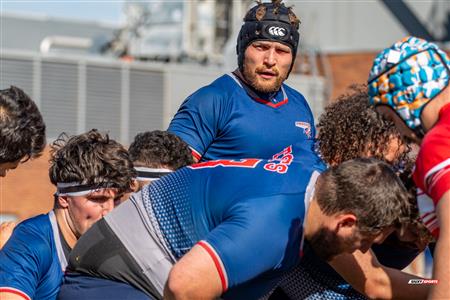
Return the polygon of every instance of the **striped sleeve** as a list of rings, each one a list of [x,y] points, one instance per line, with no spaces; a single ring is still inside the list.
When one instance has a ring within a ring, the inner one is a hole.
[[[0,293],[13,294],[18,296],[26,300],[31,300],[31,297],[30,297],[25,293],[20,290],[14,288],[8,287],[0,287]],[[1,296],[0,298],[2,298]]]
[[[449,158],[430,169],[426,174],[424,180],[425,186],[427,190],[427,194],[429,194],[436,204],[442,197],[446,191],[450,190],[450,158]]]
[[[228,288],[228,279],[225,267],[224,266],[220,257],[212,246],[207,242],[203,240],[198,242],[198,245],[205,249],[212,259],[218,272],[221,281],[222,287],[222,293],[224,293]]]

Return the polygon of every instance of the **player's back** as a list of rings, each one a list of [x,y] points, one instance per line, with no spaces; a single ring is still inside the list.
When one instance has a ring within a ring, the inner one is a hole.
[[[306,204],[322,165],[316,156],[307,151],[300,152],[300,163],[294,162],[293,149],[289,147],[269,160],[247,159],[236,161],[213,161],[195,165],[178,170],[145,187],[94,225],[81,237],[72,251],[69,263],[69,270],[104,278],[111,278],[131,284],[150,295],[162,295],[162,291],[172,265],[196,244],[202,245],[218,255],[215,259],[221,262],[225,293],[224,298],[237,299],[256,299],[270,291],[279,280],[281,275],[298,263]],[[97,249],[100,255],[92,259],[92,249]],[[105,247],[102,243],[106,235],[110,247]],[[119,248],[111,246],[115,243]]]
[[[161,179],[142,191],[142,193],[148,193],[148,197],[142,197],[151,201],[144,200],[144,204],[158,220],[160,229],[167,238],[169,246],[177,258],[181,257],[198,241],[205,238],[211,231],[228,218],[249,217],[253,215],[262,216],[265,209],[269,214],[275,211],[281,211],[279,205],[290,213],[294,211],[297,216],[302,218],[305,211],[305,193],[312,176],[317,176],[323,167],[317,156],[310,152],[298,153],[294,159],[293,148],[289,146],[281,152],[275,155],[272,160],[253,159],[229,160],[217,160],[196,164],[182,169]],[[280,199],[279,195],[284,195],[282,200],[274,201],[270,199]],[[290,203],[281,203],[285,201]]]

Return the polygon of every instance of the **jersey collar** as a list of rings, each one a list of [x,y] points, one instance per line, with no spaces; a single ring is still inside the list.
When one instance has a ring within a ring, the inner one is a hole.
[[[234,79],[236,83],[246,91],[249,96],[257,102],[264,104],[273,108],[277,108],[287,103],[288,103],[288,99],[287,95],[283,86],[281,86],[281,90],[283,96],[281,101],[277,101],[276,96],[278,92],[271,93],[266,97],[262,97],[246,82],[241,73],[237,69],[228,75]]]

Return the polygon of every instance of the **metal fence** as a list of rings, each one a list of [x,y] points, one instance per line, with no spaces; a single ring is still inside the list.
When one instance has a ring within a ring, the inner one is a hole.
[[[219,67],[200,68],[196,66],[117,61],[99,57],[74,56],[66,57],[2,51],[0,59],[0,88],[6,88],[13,84],[25,90],[38,104],[47,125],[47,137],[52,140],[62,132],[77,134],[93,128],[109,132],[112,137],[127,145],[138,132],[167,128],[169,122],[183,100],[200,87],[211,82],[223,72]],[[291,75],[288,84],[302,92],[308,101],[316,117],[323,111],[325,83],[323,78]]]

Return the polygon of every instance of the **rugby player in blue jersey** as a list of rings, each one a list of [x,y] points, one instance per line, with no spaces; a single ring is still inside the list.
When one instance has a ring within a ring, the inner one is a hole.
[[[171,122],[168,130],[182,138],[191,148],[196,161],[204,161],[216,159],[230,159],[254,157],[270,159],[272,155],[289,145],[302,141],[312,149],[315,135],[314,119],[310,108],[303,95],[284,83],[293,67],[299,42],[299,20],[291,10],[278,0],[271,3],[259,3],[247,12],[237,40],[238,69],[231,73],[222,76],[207,86],[200,88],[185,100]]]
[[[94,129],[84,134],[67,138],[63,136],[52,144],[52,153],[49,172],[51,182],[56,186],[54,209],[48,213],[25,220],[16,227],[11,237],[0,252],[0,296],[1,300],[22,299],[56,299],[66,266],[68,254],[80,236],[86,232],[89,227],[113,209],[115,199],[129,189],[135,173],[125,147]]]
[[[366,252],[374,242],[380,242],[402,222],[409,219],[409,205],[406,190],[388,165],[375,160],[366,159],[351,161],[325,171],[320,160],[308,150],[301,151],[290,146],[270,159],[219,160],[200,163],[176,171],[147,186],[93,226],[78,242],[70,255],[68,271],[58,299],[91,299],[107,295],[108,299],[146,299],[150,298],[185,299],[257,299],[265,295],[275,287],[283,274],[296,266],[301,260],[304,237],[323,260],[329,260],[341,253],[351,253],[357,249]]]
[[[8,89],[0,90],[0,177],[5,177],[8,171],[16,168],[20,163],[40,156],[46,144],[45,133],[45,124],[37,106],[21,89],[12,86]],[[14,221],[0,223],[0,250],[10,236],[15,225]]]

